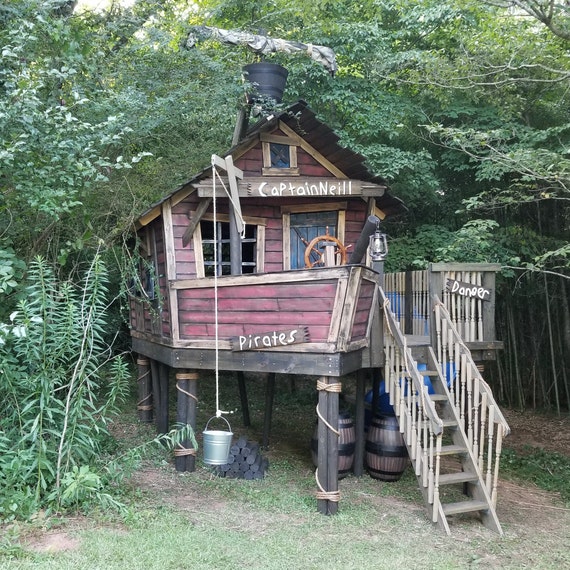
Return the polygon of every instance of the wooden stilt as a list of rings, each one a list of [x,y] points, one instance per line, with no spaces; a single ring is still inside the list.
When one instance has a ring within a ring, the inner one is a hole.
[[[380,384],[382,376],[382,372],[380,368],[373,368],[372,371],[372,390],[371,413],[371,420],[376,415],[377,415],[379,403],[379,398]]]
[[[357,371],[356,379],[355,408],[355,451],[353,467],[353,472],[355,476],[359,477],[363,475],[364,467],[364,452],[365,440],[364,427],[365,411],[364,404],[366,381],[366,372],[363,368]]]
[[[243,421],[244,427],[248,427],[252,424],[250,422],[249,407],[247,393],[246,389],[245,376],[243,372],[239,371],[237,374],[238,387],[241,404]]]
[[[139,420],[144,423],[148,423],[152,421],[153,412],[152,401],[152,384],[149,358],[141,356],[137,358],[138,376],[138,397],[137,408]]]
[[[198,373],[194,372],[178,371],[176,375],[177,403],[177,423],[184,425],[190,425],[195,431],[196,425],[197,387]],[[196,450],[192,446],[192,442],[187,438],[174,450],[176,471],[194,471]]]
[[[168,396],[169,388],[169,367],[163,363],[159,363],[158,368],[158,382],[159,400],[156,412],[157,431],[161,434],[169,432],[169,400]]]
[[[317,493],[317,504],[318,512],[322,514],[335,514],[338,509],[339,494],[338,489],[338,426],[339,394],[341,385],[337,378],[324,376],[317,379],[318,401],[317,411],[318,419],[318,449],[316,478],[319,489]]]
[[[155,359],[150,359],[151,381],[152,389],[153,411],[154,418],[155,424],[157,431],[159,431],[159,424],[160,394],[159,364]]]
[[[264,422],[262,440],[262,446],[267,447],[269,442],[269,438],[271,427],[273,405],[275,389],[275,383],[276,373],[268,373],[267,376],[265,403]]]

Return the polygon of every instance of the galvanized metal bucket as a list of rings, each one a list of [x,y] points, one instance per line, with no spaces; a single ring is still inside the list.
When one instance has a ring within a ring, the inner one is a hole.
[[[212,465],[223,465],[227,463],[230,451],[233,434],[230,424],[223,416],[219,416],[227,424],[229,431],[217,430],[209,430],[208,427],[211,421],[218,416],[214,416],[207,422],[203,435],[203,459],[205,464]]]

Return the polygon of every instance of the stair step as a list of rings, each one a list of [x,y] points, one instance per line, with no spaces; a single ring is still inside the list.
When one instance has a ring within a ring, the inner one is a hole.
[[[429,394],[430,399],[433,401],[447,401],[448,399],[447,395],[443,394]]]
[[[461,471],[457,472],[440,474],[439,479],[439,484],[442,485],[462,483],[469,482],[478,481],[478,476],[472,472]]]
[[[455,514],[487,510],[489,509],[489,505],[484,501],[477,501],[474,500],[470,501],[463,501],[452,503],[442,504],[443,511],[446,516]]]
[[[464,446],[456,445],[450,444],[452,445],[446,445],[442,446],[440,455],[466,454],[467,450]]]
[[[443,427],[457,427],[458,425],[456,420],[454,419],[443,419],[442,421]]]

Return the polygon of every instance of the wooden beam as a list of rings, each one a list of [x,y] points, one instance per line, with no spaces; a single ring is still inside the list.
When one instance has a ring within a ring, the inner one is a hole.
[[[143,356],[139,356],[137,359],[138,375],[138,397],[137,408],[139,420],[144,423],[152,422],[153,411],[152,400],[152,380],[149,359]]]
[[[242,415],[244,427],[249,427],[251,424],[250,420],[249,407],[245,378],[243,371],[238,371],[237,374],[238,387],[241,405],[242,411]]]
[[[203,198],[200,202],[196,210],[191,213],[191,217],[187,228],[182,238],[182,243],[185,248],[190,241],[196,229],[202,218],[208,209],[212,201],[212,198]]]
[[[353,372],[362,367],[364,348],[346,353],[326,353],[314,351],[305,353],[281,351],[261,351],[233,352],[229,350],[219,351],[218,356],[219,369],[229,371],[272,372],[286,374],[312,375],[317,376],[327,374],[342,376]],[[165,363],[174,368],[216,370],[216,357],[214,349],[186,348],[177,348],[158,343],[153,339],[132,336],[132,351]]]
[[[167,285],[169,306],[170,325],[171,335],[174,340],[180,339],[178,307],[178,296],[176,291],[170,287],[170,283],[175,280],[177,276],[176,257],[171,203],[168,201],[163,202],[163,219],[165,256]]]
[[[339,377],[323,376],[317,380],[318,400],[317,412],[318,416],[318,426],[317,483],[318,487],[317,498],[317,509],[320,514],[335,514],[338,509],[338,445],[339,407],[339,391],[335,388],[340,386]]]
[[[177,371],[176,376],[177,404],[177,423],[180,425],[190,425],[195,432],[196,426],[197,392],[198,372],[192,371]],[[193,447],[190,439],[184,439],[174,451],[175,457],[175,466],[177,471],[184,472],[186,471],[191,472],[195,470],[195,457],[196,451]]]
[[[267,380],[265,397],[264,422],[262,440],[262,446],[267,447],[269,443],[269,439],[271,428],[272,417],[275,388],[275,381],[276,377],[275,373],[269,373],[266,378]]]
[[[366,376],[368,375],[364,369],[359,369],[356,374],[355,407],[355,450],[353,468],[354,475],[358,477],[362,476],[364,471],[364,457],[365,435],[365,400]]]
[[[168,433],[169,429],[169,367],[162,363],[158,363],[158,378],[159,402],[156,416],[158,433],[163,434]]]

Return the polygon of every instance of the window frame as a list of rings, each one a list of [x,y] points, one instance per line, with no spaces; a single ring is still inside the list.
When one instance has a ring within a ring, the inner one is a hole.
[[[291,241],[290,237],[291,225],[291,214],[330,212],[337,211],[337,225],[335,233],[338,240],[344,243],[345,235],[346,211],[348,206],[348,202],[322,202],[318,203],[299,205],[282,206],[281,208],[283,231],[283,270],[291,270]]]
[[[257,217],[245,216],[242,218],[247,226],[256,226],[256,238],[246,238],[250,243],[255,241],[255,270],[253,274],[264,272],[265,258],[265,235],[266,219]],[[196,274],[197,278],[206,278],[205,270],[206,264],[204,260],[204,253],[203,248],[204,242],[201,229],[201,224],[198,223],[193,235],[193,247],[195,255]],[[215,220],[219,223],[230,223],[230,219],[228,214],[222,214],[218,213]],[[204,221],[214,222],[214,218],[213,214],[204,214],[199,222]],[[244,264],[242,259],[242,268]]]
[[[262,155],[263,159],[262,174],[266,176],[281,176],[285,175],[292,176],[300,176],[297,160],[297,153],[298,143],[289,137],[280,135],[276,135],[263,133],[260,136],[262,147]],[[289,167],[280,168],[272,166],[271,155],[271,144],[275,144],[284,145],[289,147]]]

